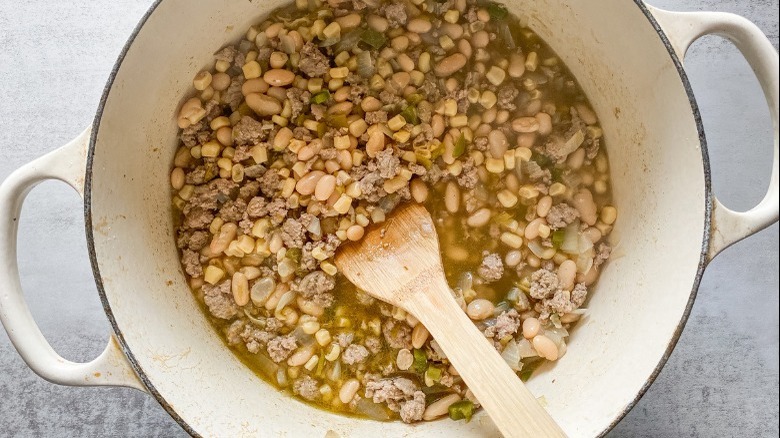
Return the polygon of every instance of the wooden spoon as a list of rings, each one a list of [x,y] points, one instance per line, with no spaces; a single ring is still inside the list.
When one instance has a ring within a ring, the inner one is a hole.
[[[505,437],[565,437],[564,433],[495,349],[467,316],[456,302],[446,281],[442,266],[438,239],[432,218],[423,206],[410,205],[400,209],[384,223],[370,230],[361,241],[343,246],[336,255],[335,262],[342,273],[354,284],[376,298],[405,310],[419,320],[428,330],[443,350],[450,361]]]

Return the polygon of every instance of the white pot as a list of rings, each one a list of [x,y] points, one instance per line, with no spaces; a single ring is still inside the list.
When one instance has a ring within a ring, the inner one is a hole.
[[[174,243],[168,177],[176,142],[176,111],[194,76],[224,43],[240,38],[244,29],[282,2],[165,0],[156,2],[130,38],[108,82],[93,126],[69,144],[15,171],[0,188],[0,318],[19,354],[38,375],[59,385],[123,385],[149,392],[190,434],[208,436],[323,436],[330,430],[341,436],[376,436],[475,437],[497,435],[484,412],[470,423],[445,421],[410,425],[349,418],[319,410],[284,395],[256,376],[229,351],[206,319],[183,280]],[[615,202],[622,214],[612,235],[617,248],[590,301],[588,318],[574,331],[566,357],[554,366],[541,370],[529,383],[530,390],[546,399],[547,409],[572,438],[603,435],[627,412],[650,385],[674,347],[688,315],[706,264],[725,247],[773,223],[778,217],[778,54],[757,27],[741,17],[720,13],[672,13],[649,7],[639,1],[510,0],[507,4],[552,46],[574,72],[601,118],[610,153]],[[22,296],[16,261],[17,220],[26,192],[44,179],[62,179],[84,196],[86,229],[91,260],[101,299],[115,332],[103,354],[91,363],[75,364],[58,356],[40,333]],[[680,61],[689,45],[700,36],[714,33],[731,38],[749,61],[765,91],[775,125],[774,167],[768,196],[755,209],[739,214],[726,208],[712,195],[705,139],[697,107]]]

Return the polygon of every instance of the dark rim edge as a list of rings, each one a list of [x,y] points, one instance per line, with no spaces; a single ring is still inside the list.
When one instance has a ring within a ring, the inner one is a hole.
[[[87,157],[84,193],[84,211],[88,253],[95,281],[102,305],[121,347],[131,366],[149,392],[173,419],[189,434],[194,437],[201,437],[176,411],[159,392],[143,370],[128,345],[112,311],[106,295],[99,268],[92,229],[92,213],[91,204],[92,174],[95,146],[103,113],[117,74],[135,39],[148,20],[163,0],[156,0],[135,27],[120,53],[112,69],[101,97],[93,123]],[[633,0],[661,39],[669,54],[677,70],[689,100],[697,128],[701,149],[705,182],[705,220],[701,254],[695,279],[687,305],[666,350],[653,371],[635,397],[597,437],[605,437],[636,405],[647,392],[658,376],[670,357],[681,336],[692,309],[707,262],[707,252],[710,240],[712,206],[710,165],[705,134],[700,112],[690,82],[680,59],[665,33],[643,0]]]

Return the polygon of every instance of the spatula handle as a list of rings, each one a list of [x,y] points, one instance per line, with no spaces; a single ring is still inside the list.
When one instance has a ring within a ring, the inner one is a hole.
[[[433,286],[441,290],[415,294],[413,300],[405,306],[430,332],[493,421],[506,438],[517,437],[565,437],[565,434],[499,354],[458,305],[452,296],[444,278]]]

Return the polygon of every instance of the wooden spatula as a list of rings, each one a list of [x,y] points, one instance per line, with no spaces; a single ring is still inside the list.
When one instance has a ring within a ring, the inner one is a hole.
[[[335,257],[335,263],[343,274],[354,284],[376,298],[403,309],[415,317],[427,328],[473,393],[505,437],[565,437],[564,433],[498,353],[457,304],[446,281],[442,266],[438,239],[432,218],[421,205],[409,205],[398,210],[384,223],[370,230],[360,242],[343,246]]]

